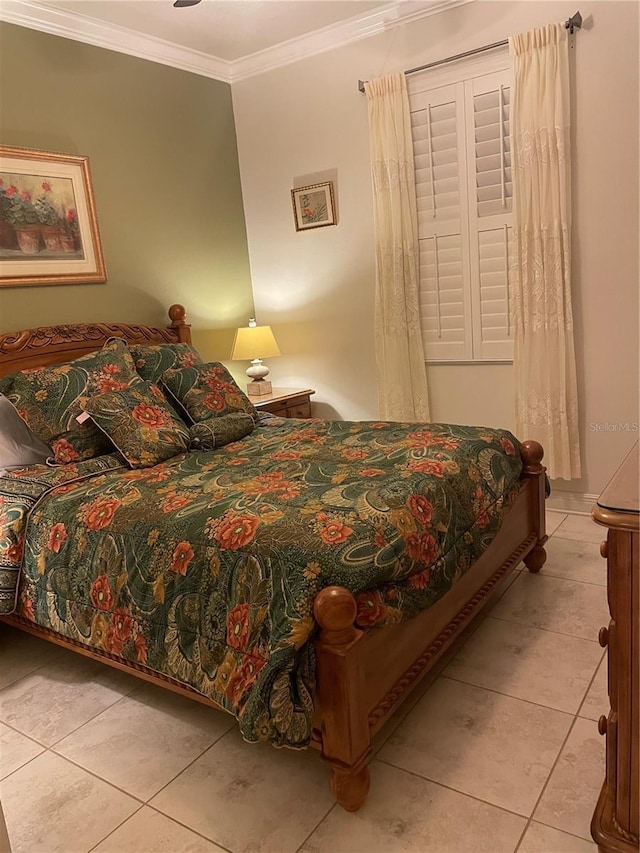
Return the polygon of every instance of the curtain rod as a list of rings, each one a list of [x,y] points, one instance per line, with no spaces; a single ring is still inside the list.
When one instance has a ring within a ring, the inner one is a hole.
[[[508,45],[510,40],[506,39],[501,41],[483,46],[423,65],[403,71],[406,76],[438,66],[460,59],[475,55],[489,50]],[[578,11],[565,22],[565,27],[573,35],[575,30],[581,28],[583,20],[580,12]],[[362,94],[365,91],[364,86],[367,81],[358,80],[358,89]]]

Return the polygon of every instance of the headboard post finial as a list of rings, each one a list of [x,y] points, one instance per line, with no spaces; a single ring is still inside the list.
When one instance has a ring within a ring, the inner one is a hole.
[[[525,473],[539,474],[545,470],[541,463],[544,455],[544,451],[542,446],[539,442],[532,440],[528,440],[521,443],[520,451]]]
[[[170,327],[175,331],[180,342],[191,343],[191,329],[190,325],[186,323],[186,312],[184,306],[180,304],[173,304],[168,311],[171,322]]]

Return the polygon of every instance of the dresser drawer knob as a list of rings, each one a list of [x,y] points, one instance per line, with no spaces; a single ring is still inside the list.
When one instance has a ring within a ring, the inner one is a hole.
[[[606,559],[608,556],[608,542],[609,541],[605,540],[601,542],[600,547],[600,553],[602,557]]]
[[[601,715],[598,721],[598,731],[600,735],[605,735],[607,730],[607,718],[605,715]]]
[[[598,637],[598,641],[601,647],[606,648],[609,642],[609,631],[607,627],[602,627],[599,632]]]

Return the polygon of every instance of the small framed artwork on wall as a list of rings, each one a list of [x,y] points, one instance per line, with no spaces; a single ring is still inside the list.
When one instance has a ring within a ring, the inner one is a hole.
[[[333,186],[333,182],[330,181],[293,189],[291,193],[296,231],[299,231],[322,227],[336,224],[336,219]]]
[[[0,145],[0,286],[49,285],[71,283],[95,283],[107,281],[87,157],[83,157]]]

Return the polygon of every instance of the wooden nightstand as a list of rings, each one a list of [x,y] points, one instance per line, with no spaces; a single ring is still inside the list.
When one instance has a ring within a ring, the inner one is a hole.
[[[314,394],[315,390],[307,389],[274,388],[272,395],[254,396],[249,398],[258,411],[263,411],[282,417],[307,419],[311,417],[311,411],[310,396]]]

